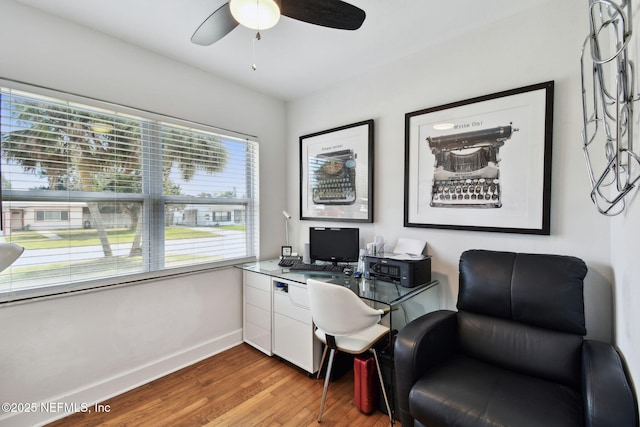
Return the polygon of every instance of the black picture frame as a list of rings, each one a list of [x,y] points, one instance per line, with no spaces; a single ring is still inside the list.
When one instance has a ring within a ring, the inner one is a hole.
[[[554,81],[536,84],[442,105],[405,114],[405,186],[404,227],[412,227],[550,235],[550,210]]]
[[[300,220],[308,220],[373,223],[373,211],[374,119],[362,121],[306,135],[300,137]]]

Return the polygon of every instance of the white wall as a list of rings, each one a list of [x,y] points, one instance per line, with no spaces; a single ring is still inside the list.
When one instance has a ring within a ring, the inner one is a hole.
[[[619,237],[631,251],[626,253],[624,265],[611,265],[611,221],[596,212],[589,198],[589,186],[581,149],[581,91],[579,57],[583,42],[588,32],[587,7],[583,0],[567,0],[548,4],[421,52],[359,77],[291,103],[287,106],[289,170],[287,210],[299,218],[298,163],[299,136],[371,118],[375,119],[375,187],[374,224],[360,224],[361,234],[368,241],[381,234],[391,245],[398,237],[413,237],[427,240],[429,254],[433,256],[433,275],[441,280],[442,307],[453,308],[457,297],[457,269],[460,252],[472,248],[574,255],[584,259],[589,268],[585,289],[588,337],[612,341],[612,293],[617,295],[615,311],[618,324],[639,319],[631,309],[640,297],[640,290],[631,283],[638,280],[631,270],[632,254],[639,252],[637,238]],[[404,184],[404,113],[537,83],[555,80],[551,214],[551,236],[542,236],[413,228],[403,228]],[[629,325],[621,330],[629,336],[620,338],[621,329],[617,330],[616,338],[630,357],[638,354],[640,332]],[[324,223],[309,221],[292,221],[292,233],[298,252],[308,238],[308,227]],[[633,365],[634,378],[640,378],[640,367],[636,360]],[[619,269],[625,274],[626,283],[617,278]],[[635,208],[636,232],[638,212]],[[622,307],[620,298],[627,298]]]
[[[616,218],[613,222],[611,241],[612,249],[612,261],[616,285],[614,290],[615,314],[614,320],[615,328],[615,342],[625,356],[628,365],[634,379],[636,392],[640,391],[640,327],[640,309],[640,280],[638,276],[638,254],[640,254],[640,201],[636,191],[632,203],[624,214]]]
[[[242,303],[241,270],[232,268],[213,273],[200,274],[101,291],[0,308],[0,324],[4,325],[2,344],[0,348],[0,402],[49,402],[80,405],[91,405],[226,349],[242,341]],[[13,426],[35,425],[64,415],[62,410],[44,411],[38,409],[32,412],[0,414],[0,425]]]
[[[612,219],[611,242],[611,256],[615,279],[614,300],[616,309],[614,315],[616,344],[626,356],[626,360],[633,375],[636,391],[640,391],[640,327],[640,309],[640,279],[638,273],[638,254],[640,254],[640,196],[636,187],[628,198],[628,208],[624,213]],[[629,49],[630,59],[638,64],[640,60],[640,40],[636,31]],[[640,152],[640,136],[638,132],[640,121],[640,117],[636,116],[635,125],[635,136],[633,142],[636,154]],[[640,24],[640,7],[639,3],[634,3],[634,13],[633,26],[636,30]],[[637,85],[640,80],[640,71],[636,70],[635,80]],[[635,168],[636,173],[640,173],[639,168]],[[637,115],[638,108],[636,104],[635,110]]]
[[[240,270],[226,270],[55,299],[0,307],[0,323],[4,330],[0,348],[0,402],[29,402],[48,401],[93,403],[222,350],[241,341],[242,290]],[[0,77],[17,80],[250,134],[260,139],[260,164],[279,164],[284,155],[285,107],[283,102],[230,83],[165,58],[45,14],[10,0],[0,0],[0,41]],[[285,205],[285,193],[264,190],[284,186],[285,170],[263,167],[261,173],[261,257],[276,257],[285,232],[281,212]],[[0,425],[32,425],[63,415],[59,413],[0,414]]]

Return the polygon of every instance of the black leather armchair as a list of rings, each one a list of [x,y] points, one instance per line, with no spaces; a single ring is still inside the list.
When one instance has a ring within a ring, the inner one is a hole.
[[[583,295],[583,280],[587,271],[585,263],[578,258],[565,256],[472,250],[462,254],[460,261],[459,294],[456,311],[443,310],[427,314],[411,322],[398,333],[394,346],[394,359],[399,418],[403,427],[422,426],[430,427],[457,426],[481,427],[486,426],[540,427],[559,426],[638,426],[637,402],[622,360],[612,345],[584,339],[585,331]]]

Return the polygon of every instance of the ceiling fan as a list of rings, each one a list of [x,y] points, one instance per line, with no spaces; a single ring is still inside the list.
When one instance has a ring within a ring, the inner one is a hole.
[[[203,46],[211,45],[221,39],[240,24],[258,31],[268,29],[277,23],[281,15],[297,20],[312,24],[336,29],[353,30],[359,29],[367,15],[362,9],[340,0],[230,0],[215,11],[200,25],[191,37],[191,41],[195,44]]]

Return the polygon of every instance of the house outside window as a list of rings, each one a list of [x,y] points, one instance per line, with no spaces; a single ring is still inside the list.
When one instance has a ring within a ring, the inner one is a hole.
[[[2,146],[2,228],[0,239],[25,246],[25,252],[12,266],[0,274],[0,301],[43,295],[161,276],[231,264],[256,256],[258,245],[258,145],[255,138],[162,116],[89,100],[85,104],[72,95],[49,97],[0,86],[0,133]]]

